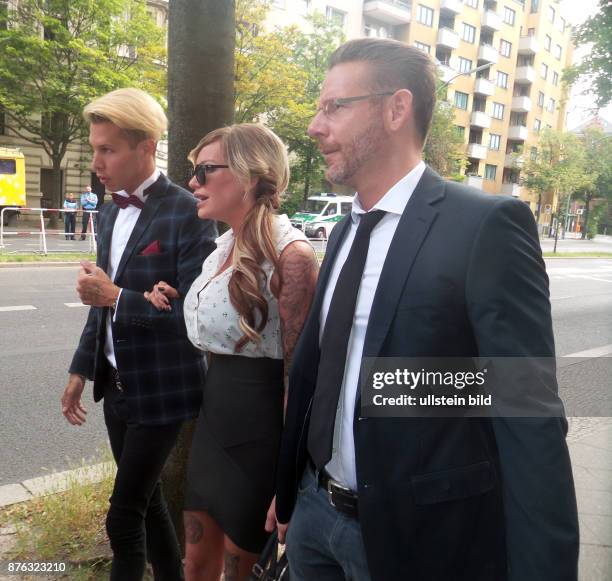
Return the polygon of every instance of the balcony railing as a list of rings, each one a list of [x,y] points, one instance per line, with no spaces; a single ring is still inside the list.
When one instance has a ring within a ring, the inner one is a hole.
[[[467,150],[467,157],[482,160],[486,159],[487,153],[487,148],[483,145],[475,143],[469,143]]]
[[[439,29],[437,39],[437,44],[443,46],[453,49],[458,48],[459,44],[459,35],[453,30],[449,28],[444,27]]]
[[[539,51],[539,45],[537,39],[533,36],[521,36],[519,40],[518,49],[518,54],[534,55]]]
[[[365,2],[363,9],[364,15],[368,16],[380,21],[393,25],[401,25],[410,23],[411,19],[411,2],[402,0],[370,0]]]

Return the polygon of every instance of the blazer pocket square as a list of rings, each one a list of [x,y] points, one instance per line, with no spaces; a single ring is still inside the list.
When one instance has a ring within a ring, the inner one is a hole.
[[[147,256],[151,255],[160,254],[161,252],[161,248],[159,240],[156,240],[150,244],[143,249],[139,254],[141,256]]]

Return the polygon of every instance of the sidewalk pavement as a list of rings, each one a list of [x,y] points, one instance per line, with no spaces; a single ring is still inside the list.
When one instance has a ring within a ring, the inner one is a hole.
[[[570,418],[568,442],[572,463],[577,496],[581,539],[579,581],[601,581],[612,578],[612,418]],[[78,478],[92,482],[99,480],[113,468],[112,463],[105,463],[27,480],[18,484],[12,484],[0,487],[0,507],[6,506],[63,490]],[[15,532],[9,529],[0,529],[0,561],[3,547],[10,547],[10,538]]]
[[[601,252],[612,253],[612,236],[597,235],[593,240],[584,240],[566,237],[564,240],[560,238],[557,242],[557,253],[569,252],[576,253],[580,252],[591,253]],[[543,252],[552,252],[554,247],[554,238],[545,237],[540,239],[540,242]]]

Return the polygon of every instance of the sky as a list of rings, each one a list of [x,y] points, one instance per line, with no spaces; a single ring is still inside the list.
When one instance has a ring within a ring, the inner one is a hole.
[[[592,94],[580,94],[584,89],[588,89],[588,84],[576,84],[572,89],[568,106],[567,129],[572,129],[593,115],[588,109],[595,107],[595,100]],[[590,16],[598,12],[598,0],[561,0],[560,5],[562,14],[571,25],[576,26],[581,24]],[[588,47],[577,47],[574,53],[574,62],[579,62],[582,57],[590,51]],[[607,120],[612,122],[612,105],[600,110],[599,114]]]

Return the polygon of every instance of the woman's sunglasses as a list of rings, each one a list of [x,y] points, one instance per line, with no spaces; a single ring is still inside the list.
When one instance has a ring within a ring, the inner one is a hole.
[[[223,168],[229,168],[228,165],[199,164],[194,167],[193,172],[191,177],[195,177],[198,183],[203,187],[206,183],[206,178],[207,174],[212,173],[218,169]]]

